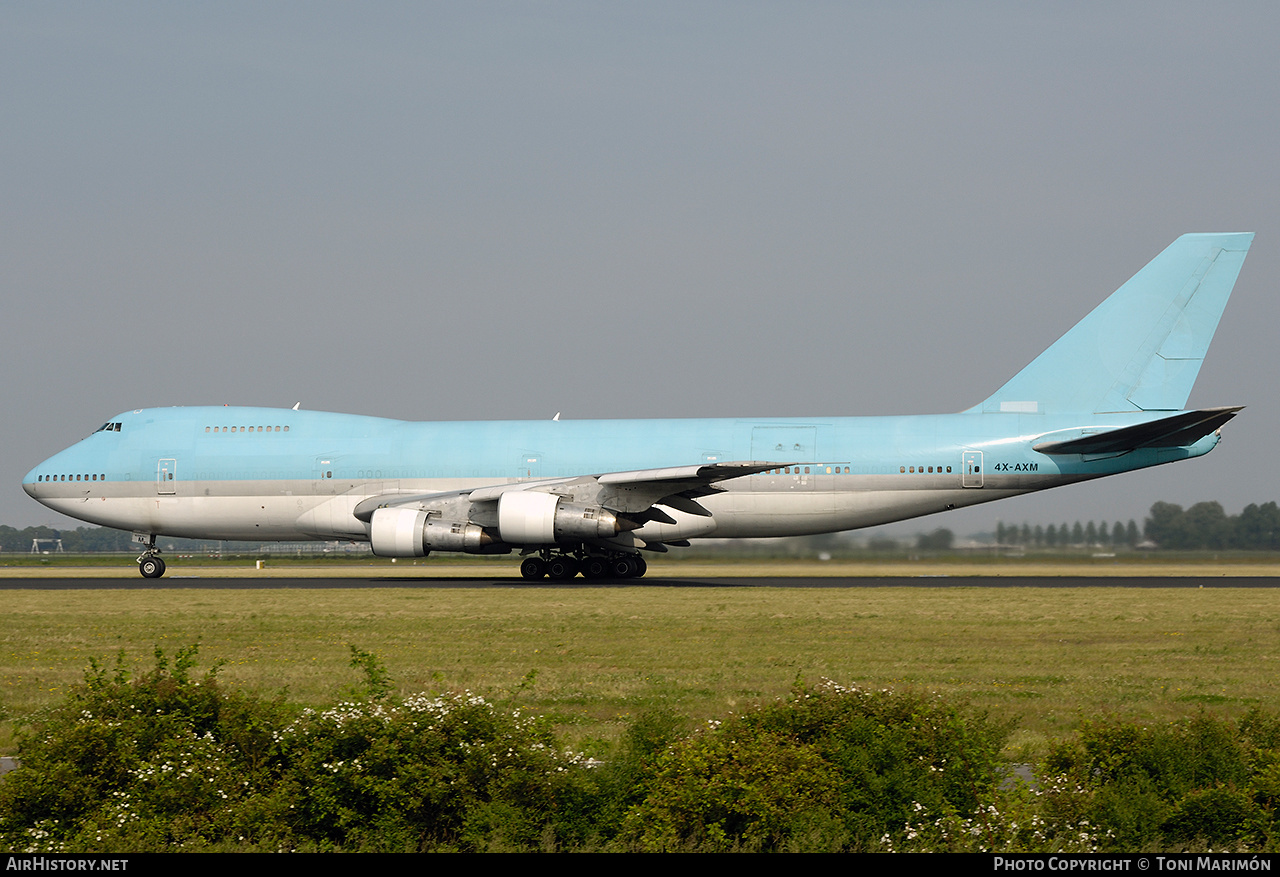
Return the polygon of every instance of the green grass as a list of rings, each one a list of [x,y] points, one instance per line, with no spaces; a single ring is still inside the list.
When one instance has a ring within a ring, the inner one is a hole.
[[[223,679],[268,695],[286,688],[291,702],[322,705],[340,697],[359,681],[348,644],[379,656],[400,691],[472,689],[554,717],[575,742],[611,738],[626,716],[662,706],[698,719],[718,717],[787,692],[797,677],[876,687],[907,687],[961,696],[1000,719],[1019,718],[1018,743],[1034,746],[1076,730],[1082,718],[1107,713],[1147,721],[1188,715],[1203,707],[1236,716],[1253,704],[1280,707],[1280,607],[1273,589],[1048,589],[932,588],[915,586],[871,589],[603,588],[572,590],[515,586],[473,589],[297,590],[7,591],[0,629],[0,709],[9,719],[58,700],[82,675],[90,656],[112,660],[119,651],[138,666],[149,666],[155,645],[170,652],[199,641],[202,664],[224,660]],[[0,729],[0,753],[11,742],[12,722]]]

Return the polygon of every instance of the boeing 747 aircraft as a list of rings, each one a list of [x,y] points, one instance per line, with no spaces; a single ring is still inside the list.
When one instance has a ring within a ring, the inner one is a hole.
[[[1203,455],[1219,443],[1219,430],[1240,408],[1183,409],[1254,235],[1240,233],[1183,235],[988,399],[962,413],[924,416],[417,423],[332,413],[243,407],[137,409],[116,416],[88,437],[36,466],[22,481],[28,495],[57,511],[88,522],[132,531],[145,549],[138,561],[142,576],[155,579],[166,571],[155,542],[158,535],[225,540],[361,540],[382,557],[422,557],[433,551],[522,554],[524,579],[643,576],[642,550],[662,552],[696,538],[795,536],[867,527]]]

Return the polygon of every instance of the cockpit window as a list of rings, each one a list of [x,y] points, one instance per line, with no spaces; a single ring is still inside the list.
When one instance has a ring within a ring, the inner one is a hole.
[[[108,422],[99,428],[96,432],[108,431],[121,432],[122,422]]]

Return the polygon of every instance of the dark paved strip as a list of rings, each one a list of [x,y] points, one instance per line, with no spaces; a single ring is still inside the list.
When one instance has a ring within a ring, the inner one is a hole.
[[[599,588],[843,588],[847,589],[897,587],[932,588],[1280,588],[1280,577],[1182,576],[1172,577],[1097,577],[1091,576],[1033,577],[945,576],[900,577],[756,577],[688,578],[648,577],[637,580],[606,580],[590,581],[580,578],[565,582],[526,582],[515,576],[508,578],[481,577],[433,578],[379,576],[366,578],[230,578],[175,577],[156,580],[113,578],[0,578],[0,590],[150,590],[173,589],[212,590],[349,589],[407,588],[426,589],[468,589],[505,588],[557,590]]]

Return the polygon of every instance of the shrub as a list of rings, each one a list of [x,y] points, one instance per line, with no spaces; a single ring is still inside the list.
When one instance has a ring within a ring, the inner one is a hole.
[[[1046,771],[1057,776],[1057,783],[1074,787],[1073,795],[1061,795],[1047,804],[1049,810],[1060,814],[1067,810],[1104,828],[1112,835],[1112,849],[1176,849],[1193,842],[1254,848],[1265,843],[1273,828],[1277,787],[1280,720],[1255,708],[1237,723],[1201,712],[1189,719],[1164,726],[1148,727],[1113,719],[1086,723],[1075,740],[1058,744],[1047,759]]]
[[[270,768],[273,730],[281,706],[221,689],[214,667],[198,679],[190,676],[197,648],[181,649],[172,663],[157,648],[153,670],[132,681],[121,659],[112,673],[93,660],[83,682],[61,706],[35,716],[19,736],[20,768],[0,782],[0,835],[12,849],[67,850],[120,849],[144,850],[206,845],[228,835],[242,799]]]
[[[452,849],[470,850],[539,848],[552,823],[559,796],[569,790],[575,759],[558,752],[546,726],[515,711],[505,712],[479,696],[465,693],[446,696],[417,695],[392,704],[348,702],[325,711],[310,711],[280,732],[282,793],[294,803],[289,825],[299,835],[332,847],[391,850]]]
[[[191,675],[196,647],[181,650],[172,664],[157,648],[154,669],[132,681],[121,660],[112,673],[92,661],[84,681],[62,706],[34,717],[20,736],[20,767],[0,782],[0,839],[9,849],[30,851],[153,850],[228,847],[271,849],[533,849],[557,843],[555,818],[562,798],[581,797],[581,772],[574,757],[558,752],[546,725],[468,693],[393,699],[377,658],[353,649],[353,665],[365,672],[369,699],[304,713],[288,723],[284,704],[224,690],[217,682],[216,667],[197,679]]]
[[[869,692],[825,682],[811,690],[799,685],[790,699],[708,727],[670,748],[660,759],[649,795],[629,813],[624,837],[641,849],[872,849],[884,838],[905,836],[909,820],[923,811],[970,814],[991,795],[1001,776],[998,754],[1005,733],[982,717],[925,695],[887,691]]]

